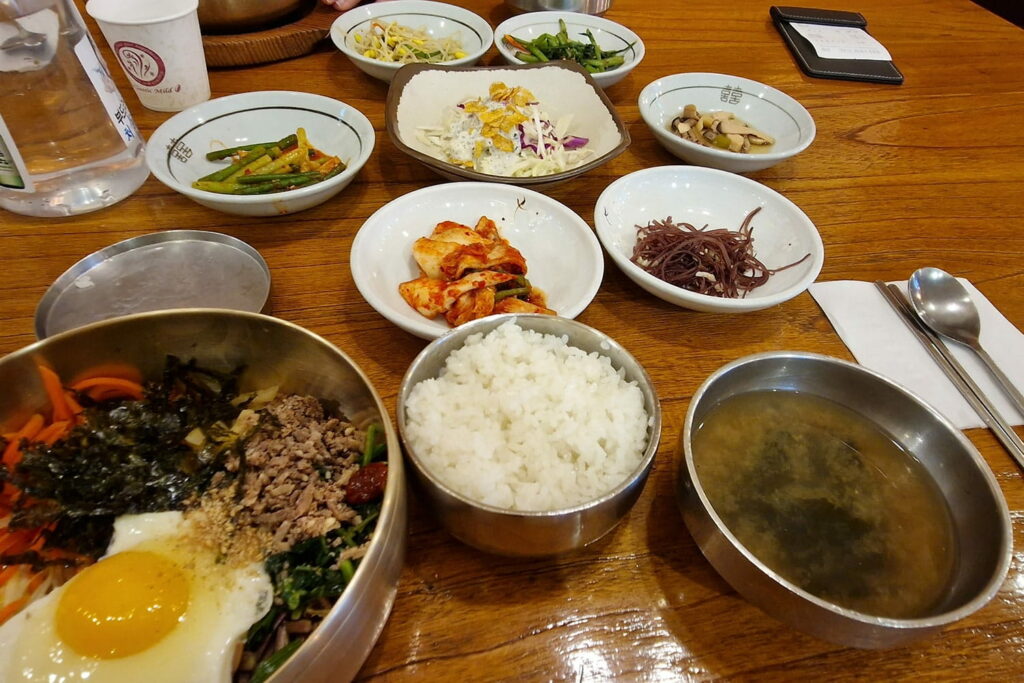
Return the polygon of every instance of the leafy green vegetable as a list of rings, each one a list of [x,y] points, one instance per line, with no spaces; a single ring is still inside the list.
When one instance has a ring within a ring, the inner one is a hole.
[[[354,506],[362,519],[360,524],[335,530],[322,537],[307,540],[297,544],[288,551],[271,556],[264,564],[275,588],[275,602],[269,613],[250,628],[246,643],[246,650],[255,651],[271,635],[282,614],[293,620],[307,617],[307,609],[318,602],[333,603],[343,592],[352,579],[359,560],[338,560],[344,550],[361,545],[371,537],[380,513],[381,503],[377,501],[360,506]]]
[[[261,662],[254,670],[250,683],[263,683],[286,662],[289,657],[301,646],[304,641],[303,639],[297,639],[290,642],[282,648],[272,654]]]
[[[383,428],[378,424],[374,423],[369,426],[366,432],[361,464],[364,467],[375,461],[379,460],[386,452],[387,447],[385,442],[378,443],[377,439]]]

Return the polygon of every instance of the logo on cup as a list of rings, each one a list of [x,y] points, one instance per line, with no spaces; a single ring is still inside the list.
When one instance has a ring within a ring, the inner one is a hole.
[[[158,54],[152,50],[140,44],[124,41],[117,41],[113,47],[114,52],[128,75],[142,86],[155,86],[163,80],[166,73],[165,64]]]

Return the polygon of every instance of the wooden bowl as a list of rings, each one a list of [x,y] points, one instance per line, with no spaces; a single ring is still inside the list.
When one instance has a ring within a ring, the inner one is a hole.
[[[307,6],[312,4],[311,0],[199,0],[198,17],[203,33],[237,34],[271,27],[283,23],[290,17],[299,13]]]

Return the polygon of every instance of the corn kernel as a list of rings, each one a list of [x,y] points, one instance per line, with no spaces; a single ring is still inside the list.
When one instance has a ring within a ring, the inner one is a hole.
[[[460,59],[466,57],[466,53],[465,53],[461,51],[456,51],[454,54],[455,58]]]
[[[420,45],[420,46],[424,45],[424,41],[421,39],[413,39],[413,41],[416,45]]]
[[[398,42],[398,39],[394,37],[389,37],[387,40],[387,44],[393,46]]]
[[[369,58],[375,58],[377,54],[375,50],[371,49],[364,51],[363,56]]]
[[[361,34],[355,34],[354,38],[355,42],[360,43],[364,40]]]

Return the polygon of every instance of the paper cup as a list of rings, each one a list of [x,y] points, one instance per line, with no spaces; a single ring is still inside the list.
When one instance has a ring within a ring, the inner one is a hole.
[[[96,21],[143,105],[157,111],[179,111],[210,98],[210,89],[197,13],[198,0],[87,0],[86,10]]]

